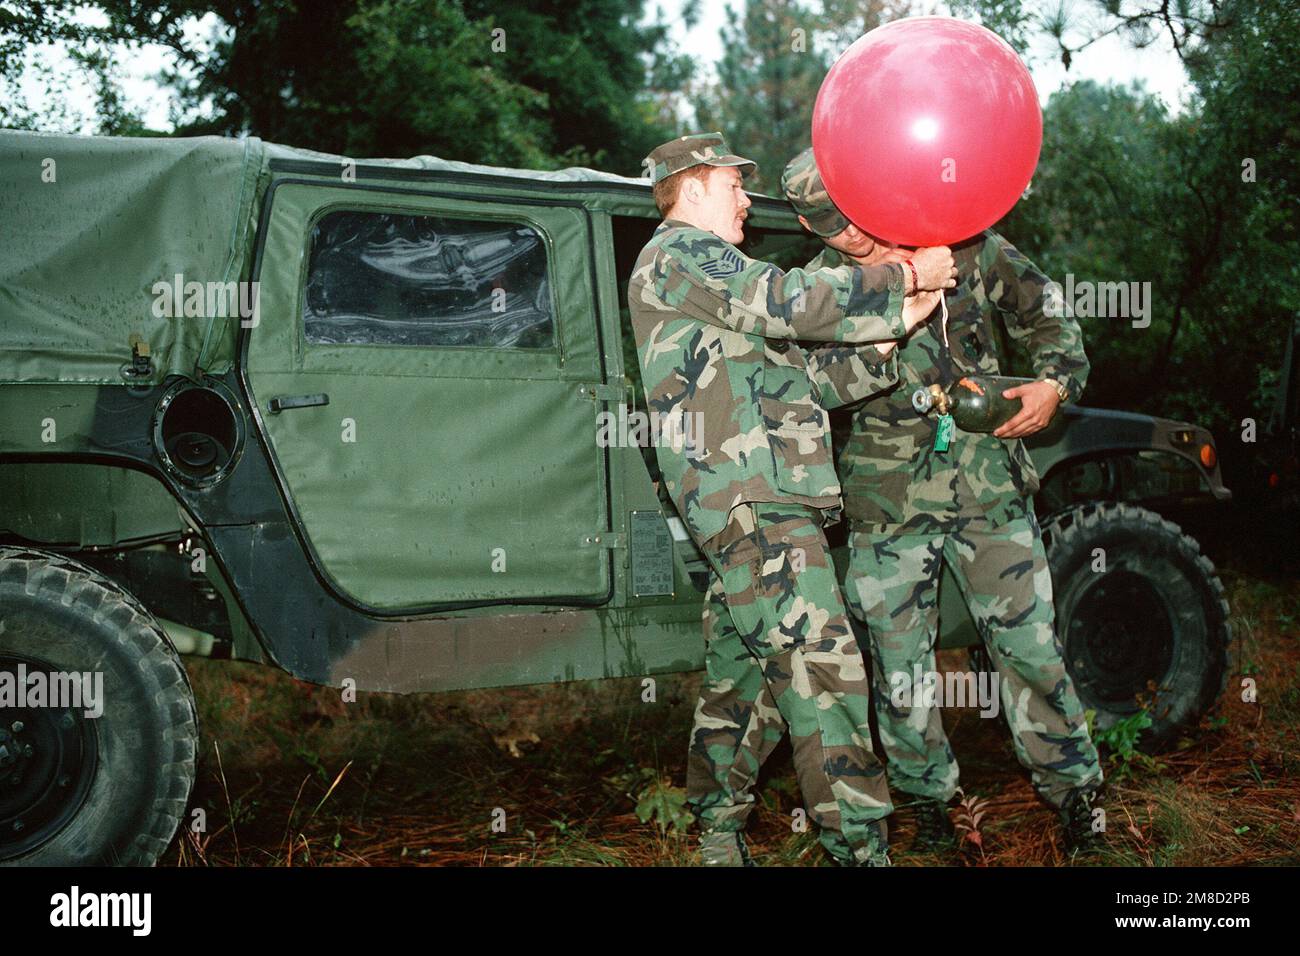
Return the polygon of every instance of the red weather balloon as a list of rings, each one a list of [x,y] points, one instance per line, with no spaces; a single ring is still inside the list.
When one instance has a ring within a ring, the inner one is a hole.
[[[905,246],[952,244],[993,225],[1009,211],[1028,186],[1038,160],[1042,136],[1042,120],[1036,92],[1027,68],[1008,44],[980,25],[945,17],[919,17],[890,22],[857,39],[833,65],[822,84],[814,108],[812,136],[815,158],[831,198],[848,218],[874,236]]]

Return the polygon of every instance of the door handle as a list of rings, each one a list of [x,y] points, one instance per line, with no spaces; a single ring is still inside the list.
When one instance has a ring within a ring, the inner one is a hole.
[[[268,409],[271,414],[278,414],[282,411],[290,409],[329,405],[328,394],[322,393],[296,396],[278,396],[271,399],[268,403]]]

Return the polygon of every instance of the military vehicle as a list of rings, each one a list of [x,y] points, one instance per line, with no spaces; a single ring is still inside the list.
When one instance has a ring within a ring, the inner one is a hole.
[[[653,450],[636,441],[639,393],[624,300],[632,262],[658,221],[647,181],[583,169],[535,172],[423,158],[359,161],[244,138],[99,138],[0,132],[0,691],[0,826],[0,862],[12,864],[152,864],[182,821],[196,768],[196,707],[180,654],[263,662],[318,685],[402,693],[659,674],[702,668],[701,606],[706,567],[658,484]],[[1071,407],[1031,447],[1044,481],[1039,504],[1055,577],[1062,638],[1082,696],[1104,725],[1149,707],[1160,739],[1198,718],[1221,691],[1229,632],[1221,585],[1193,540],[1140,504],[1197,495],[1224,500],[1211,435],[1194,425],[1111,411]],[[791,266],[816,251],[783,201],[754,196],[747,251]],[[945,647],[979,642],[954,586],[943,588]],[[95,714],[67,677],[103,678]]]

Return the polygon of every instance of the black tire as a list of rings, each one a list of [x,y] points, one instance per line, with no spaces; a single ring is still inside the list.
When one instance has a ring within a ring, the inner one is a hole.
[[[1153,723],[1140,740],[1141,748],[1155,751],[1169,744],[1182,728],[1196,724],[1222,693],[1226,681],[1231,633],[1228,604],[1212,563],[1200,553],[1198,544],[1173,523],[1146,509],[1127,504],[1089,503],[1056,514],[1043,522],[1042,531],[1053,580],[1057,627],[1069,671],[1084,706],[1096,710],[1096,726],[1102,730],[1140,710],[1139,694],[1148,702]],[[1104,573],[1096,569],[1095,548],[1104,551]]]
[[[7,766],[0,769],[0,865],[153,865],[169,844],[181,823],[194,779],[198,731],[193,695],[181,661],[162,629],[139,601],[108,578],[67,557],[25,548],[0,547],[0,669],[16,673],[21,662],[28,670],[103,673],[102,715],[88,719],[79,708],[34,707],[0,713],[0,726],[8,742]]]

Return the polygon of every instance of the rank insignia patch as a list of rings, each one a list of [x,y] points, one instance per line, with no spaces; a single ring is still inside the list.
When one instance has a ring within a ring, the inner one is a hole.
[[[705,262],[700,263],[701,270],[707,275],[715,279],[722,279],[739,273],[744,267],[744,259],[735,249],[727,249],[721,255]]]

